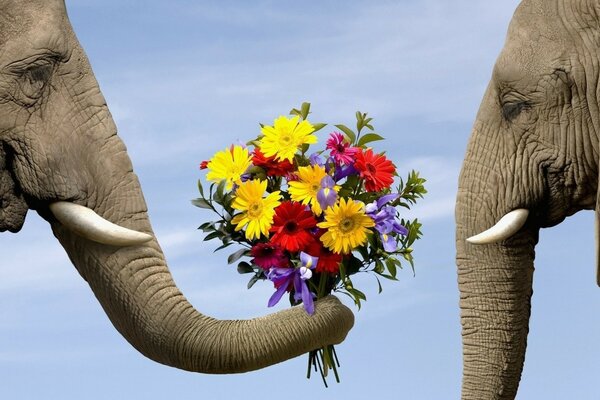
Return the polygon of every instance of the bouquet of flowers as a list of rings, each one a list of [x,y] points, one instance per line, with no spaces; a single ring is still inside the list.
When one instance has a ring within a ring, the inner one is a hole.
[[[238,273],[251,274],[248,289],[261,280],[271,280],[275,291],[266,304],[274,306],[288,292],[291,305],[302,304],[308,314],[314,313],[314,301],[333,292],[347,294],[359,308],[367,296],[353,285],[352,276],[359,273],[371,273],[376,279],[380,293],[383,289],[379,278],[397,280],[397,270],[402,266],[400,258],[409,263],[414,271],[412,245],[421,235],[419,221],[400,219],[399,207],[408,208],[426,193],[423,179],[413,170],[405,180],[397,178],[397,187],[392,188],[398,175],[395,165],[382,153],[376,152],[366,145],[384,139],[375,132],[367,113],[356,112],[356,131],[339,123],[328,137],[324,149],[311,152],[311,146],[317,143],[315,132],[325,128],[325,123],[309,123],[310,103],[303,103],[300,109],[291,109],[289,117],[279,116],[271,126],[261,124],[260,135],[244,145],[232,145],[216,153],[210,160],[201,162],[200,168],[208,171],[206,178],[211,183],[207,192],[199,180],[200,197],[192,201],[197,207],[213,210],[218,220],[203,223],[200,227],[207,235],[204,240],[218,239],[222,243],[215,251],[234,245],[242,246],[228,257],[228,264],[237,263]],[[338,362],[333,345],[309,353],[308,378],[312,369],[319,370],[324,382],[330,369],[339,383]]]

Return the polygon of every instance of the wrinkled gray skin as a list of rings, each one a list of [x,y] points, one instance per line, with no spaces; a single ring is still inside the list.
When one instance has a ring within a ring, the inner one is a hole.
[[[131,229],[152,234],[140,185],[86,57],[75,36],[68,20],[63,0],[0,0],[0,231],[19,232],[28,209],[36,210],[46,220],[81,275],[88,283],[115,327],[140,352],[158,362],[186,370],[210,373],[234,373],[258,369],[299,355],[322,346],[341,342],[353,324],[353,314],[334,297],[317,302],[315,315],[311,317],[298,307],[253,320],[233,321],[216,320],[198,313],[176,288],[156,239],[144,245],[120,248],[94,243],[69,232],[49,213],[48,204],[58,200],[70,201],[90,208],[110,221]]]
[[[554,226],[579,210],[596,208],[597,201],[600,118],[599,100],[600,48],[600,2],[589,0],[524,0],[512,19],[505,45],[498,59],[475,122],[460,177],[456,210],[457,232],[457,257],[463,343],[463,399],[515,399],[522,371],[526,345],[532,288],[534,251],[540,228]],[[496,244],[474,245],[464,240],[494,225],[503,215],[517,208],[529,208],[530,214],[525,226],[510,238]]]

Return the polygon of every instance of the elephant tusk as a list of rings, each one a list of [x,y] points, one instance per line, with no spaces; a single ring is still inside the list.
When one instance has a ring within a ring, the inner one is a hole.
[[[503,216],[494,226],[479,234],[466,239],[469,243],[476,244],[490,244],[499,242],[509,238],[522,228],[528,218],[529,210],[525,209],[516,209]]]
[[[63,201],[50,203],[49,208],[58,221],[71,231],[85,238],[99,243],[116,246],[130,246],[142,244],[152,239],[151,235],[119,226],[101,217],[89,208],[69,202]]]

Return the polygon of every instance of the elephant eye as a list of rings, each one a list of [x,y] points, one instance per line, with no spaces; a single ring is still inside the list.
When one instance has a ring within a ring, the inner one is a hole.
[[[39,60],[22,71],[20,75],[20,87],[23,95],[28,99],[35,101],[41,97],[44,88],[51,78],[55,63],[50,60]]]
[[[502,115],[505,120],[509,122],[513,120],[520,115],[522,111],[527,110],[531,108],[531,104],[527,101],[508,101],[502,104]]]

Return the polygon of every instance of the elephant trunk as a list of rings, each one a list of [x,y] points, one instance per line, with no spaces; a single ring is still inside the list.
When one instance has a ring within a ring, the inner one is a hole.
[[[89,285],[117,330],[139,351],[155,361],[181,369],[206,373],[238,373],[257,369],[283,361],[326,345],[340,343],[353,324],[353,314],[334,297],[317,302],[315,315],[310,316],[299,306],[263,317],[249,320],[215,320],[196,311],[177,288],[168,269],[161,249],[153,234],[140,186],[124,147],[115,134],[103,148],[110,149],[110,164],[95,181],[98,186],[88,200],[78,202],[94,211],[102,217],[121,226],[151,235],[153,239],[143,245],[119,247],[94,242],[77,235],[50,216],[53,232],[67,252],[72,262]],[[102,187],[109,179],[112,187]]]
[[[469,151],[460,178],[456,210],[457,231],[456,236],[458,275],[463,343],[463,381],[462,400],[501,399],[515,399],[524,361],[532,292],[534,250],[538,237],[538,229],[527,224],[513,236],[498,243],[490,244],[470,244],[466,239],[483,231],[491,226],[508,210],[496,194],[491,196],[489,181],[495,179],[494,173],[480,162],[470,161]]]

